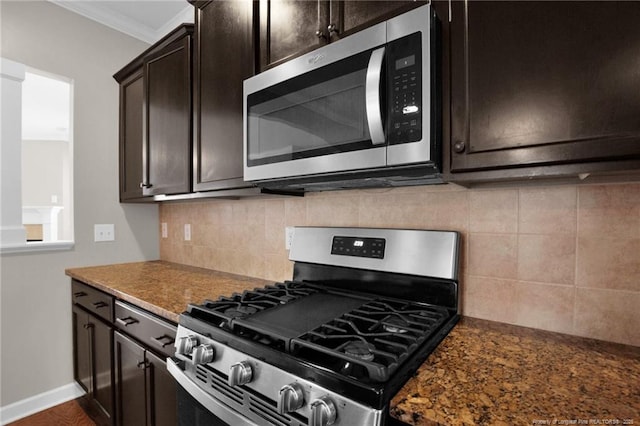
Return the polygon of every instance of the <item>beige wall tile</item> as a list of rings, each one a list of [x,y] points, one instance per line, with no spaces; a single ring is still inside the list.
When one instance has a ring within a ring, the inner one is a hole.
[[[468,192],[456,191],[427,191],[423,192],[422,196],[424,207],[422,218],[421,228],[427,229],[444,230],[451,230],[466,233],[469,229],[469,213],[470,209]]]
[[[161,204],[159,221],[168,223],[169,238],[160,240],[160,257],[164,260],[279,281],[292,278],[293,266],[284,247],[284,227],[311,225],[388,227],[456,230],[462,232],[461,281],[462,310],[465,315],[628,343],[639,339],[632,333],[633,327],[617,324],[612,313],[625,309],[638,312],[640,289],[640,184],[619,185],[533,187],[492,190],[470,190],[452,185],[314,193],[298,198],[234,200],[217,200]],[[638,327],[638,313],[622,313],[622,321]],[[192,242],[183,241],[184,223],[192,223]]]
[[[575,281],[575,237],[563,235],[520,235],[518,239],[518,279],[528,281],[573,285]]]
[[[575,287],[561,286],[523,282],[518,282],[516,286],[514,305],[515,315],[515,324],[530,327],[565,333],[572,333],[573,326],[575,291]]]
[[[265,255],[264,259],[265,263],[264,278],[276,282],[284,281],[290,279],[292,274],[288,273],[287,262],[283,261],[283,257],[285,259],[287,258],[286,254],[282,253],[275,254],[269,254]]]
[[[360,195],[359,202],[359,222],[360,226],[374,227],[404,228],[420,228],[425,219],[425,205],[423,195],[414,189],[413,191],[405,191],[398,193],[387,190],[389,192],[371,193],[367,193]]]
[[[518,253],[517,242],[517,235],[503,234],[478,234],[470,233],[469,237],[468,260],[467,259],[468,270],[467,272],[472,275],[501,278],[516,278],[517,274],[517,257]]]
[[[268,200],[265,204],[265,223],[264,227],[265,233],[265,242],[264,249],[265,253],[283,252],[282,251],[285,247],[285,205],[283,200]]]
[[[212,263],[214,253],[214,249],[210,247],[206,246],[194,245],[192,252],[192,265],[195,266],[205,268]]]
[[[576,297],[574,333],[581,336],[590,337],[598,339],[640,346],[640,301],[640,292],[632,292],[613,290],[592,289],[578,288]]]
[[[302,197],[292,197],[284,200],[285,213],[285,220],[286,226],[303,226],[307,224],[306,213],[307,208],[306,204],[306,200]]]
[[[359,198],[357,195],[343,194],[328,195],[323,192],[318,194],[310,194],[306,200],[307,208],[306,214],[307,224],[313,226],[358,226],[359,210]]]
[[[619,185],[601,185],[587,186],[578,188],[578,232],[580,236],[601,236],[611,238],[640,238],[640,184],[623,184]]]
[[[631,239],[596,237],[579,237],[578,241],[577,254],[577,285],[581,287],[590,287],[627,290],[640,292],[640,239]]]
[[[204,202],[201,214],[202,220],[207,223],[216,224],[227,224],[232,223],[233,214],[232,209],[232,205],[229,201],[213,200],[212,201]]]
[[[513,233],[517,232],[518,218],[518,190],[479,190],[469,192],[469,229],[471,232],[496,233]]]
[[[520,189],[519,206],[519,225],[518,229],[520,233],[535,234],[568,234],[575,235],[577,219],[577,190],[575,186],[562,186],[560,187],[528,188]]]
[[[492,278],[473,276],[465,276],[464,281],[461,285],[462,293],[462,315],[490,320],[510,323],[514,323],[515,319],[515,313],[516,281]]]

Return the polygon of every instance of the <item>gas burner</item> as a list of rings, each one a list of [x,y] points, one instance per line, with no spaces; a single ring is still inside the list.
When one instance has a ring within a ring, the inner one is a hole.
[[[409,327],[409,323],[401,317],[397,316],[394,316],[387,319],[383,320],[383,329],[388,332],[392,333],[403,334],[408,332],[407,327]]]
[[[223,313],[231,318],[235,318],[242,317],[256,313],[258,310],[257,308],[250,306],[239,306],[227,308]]]
[[[373,351],[375,348],[375,346],[371,344],[364,341],[354,340],[347,343],[343,349],[344,353],[360,360],[365,361],[374,361],[374,356]]]

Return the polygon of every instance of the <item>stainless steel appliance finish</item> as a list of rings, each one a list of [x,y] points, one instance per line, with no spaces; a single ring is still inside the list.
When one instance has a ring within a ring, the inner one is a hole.
[[[389,423],[388,402],[458,320],[458,293],[457,278],[459,234],[451,231],[436,231],[362,228],[296,227],[290,257],[295,262],[293,280],[206,301],[199,305],[191,305],[181,317],[175,342],[176,355],[168,360],[168,369],[187,393],[217,419],[215,424],[240,425],[321,426],[331,425],[356,426],[383,426]]]
[[[356,228],[334,228],[296,227],[294,240],[290,252],[290,260],[398,273],[433,277],[453,280],[457,280],[458,267],[457,262],[459,254],[458,237],[456,233],[443,231],[384,229]],[[336,256],[331,254],[332,239],[338,235],[366,238],[384,238],[386,242],[386,254],[383,259],[364,257]]]
[[[323,47],[245,80],[244,89],[244,179],[266,187],[314,190],[341,187],[415,184],[440,182],[441,144],[436,84],[437,78],[436,17],[430,5],[425,5]]]
[[[181,327],[176,340],[183,338],[195,338],[203,345],[212,347],[217,354],[214,360],[204,363],[193,360],[190,354],[176,354],[177,359],[185,362],[185,370],[180,369],[174,360],[168,359],[169,370],[183,387],[195,384],[200,388],[192,394],[201,404],[207,407],[232,426],[239,424],[256,425],[297,425],[302,426],[320,424],[311,420],[324,406],[331,407],[339,413],[340,422],[333,424],[348,425],[372,425],[379,424],[382,412],[349,400],[341,395],[265,362],[197,333]],[[252,376],[245,384],[231,384],[224,376],[232,377],[234,368],[241,361],[250,369]],[[295,388],[300,390],[302,403],[298,408],[291,410],[284,409],[295,397],[289,391]],[[277,405],[272,405],[275,400]]]

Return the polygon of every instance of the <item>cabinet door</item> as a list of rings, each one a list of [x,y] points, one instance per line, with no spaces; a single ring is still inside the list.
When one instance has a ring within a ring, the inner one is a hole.
[[[260,2],[258,19],[260,31],[259,37],[260,41],[259,52],[259,70],[263,71],[270,66],[296,54],[314,49],[327,42],[326,38],[329,14],[329,1],[267,0]],[[321,31],[321,38],[315,33]]]
[[[177,384],[175,379],[169,373],[166,366],[166,360],[159,357],[150,352],[146,352],[146,359],[148,363],[147,376],[147,387],[150,399],[150,412],[151,424],[157,426],[173,426],[177,425]]]
[[[144,66],[145,78],[144,109],[144,148],[143,157],[147,180],[145,180],[144,195],[172,194],[190,192],[191,188],[191,37],[183,38],[145,59]]]
[[[253,74],[254,64],[252,34],[252,24],[253,4],[250,0],[239,0],[231,1],[218,0],[198,4],[196,23],[198,30],[195,44],[196,58],[194,107],[195,111],[194,166],[194,191],[237,188],[247,186],[242,179],[243,173],[243,96],[242,81]]]
[[[338,32],[333,32],[331,40],[334,41],[342,36],[355,32],[396,15],[427,3],[427,1],[393,0],[382,1],[370,0],[351,0],[341,1],[333,0],[330,5],[330,10],[329,25],[334,25]]]
[[[144,179],[143,168],[143,87],[142,68],[120,84],[120,143],[119,147],[120,165],[120,201],[132,200],[142,198],[143,192],[140,186]]]
[[[517,171],[521,167],[560,165],[640,158],[640,80],[637,72],[640,47],[640,2],[572,2],[469,1],[453,3],[453,21],[451,25],[451,109],[452,113],[451,146],[451,172],[457,172],[512,168],[509,176],[526,175],[533,172]],[[502,173],[497,172],[490,177],[500,177]],[[541,166],[536,173],[545,173]]]
[[[113,346],[113,328],[91,315],[90,318],[91,327],[89,329],[91,336],[92,343],[93,367],[93,380],[94,384],[93,391],[93,397],[103,412],[109,419],[113,418],[114,411],[113,378],[112,362]]]
[[[90,338],[88,328],[90,328],[88,314],[78,307],[74,305],[72,309],[73,339],[74,357],[74,378],[88,394],[92,391],[91,347]]]
[[[146,417],[147,401],[145,389],[145,369],[148,367],[145,359],[145,350],[138,344],[116,331],[115,336],[115,375],[117,410],[117,425],[122,426],[141,426],[149,424]]]

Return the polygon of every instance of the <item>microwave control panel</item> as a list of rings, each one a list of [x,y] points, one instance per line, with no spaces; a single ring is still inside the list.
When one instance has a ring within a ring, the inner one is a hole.
[[[422,118],[423,114],[422,95],[422,72],[421,33],[416,33],[388,43],[387,70],[388,79],[389,83],[388,88],[388,140],[390,144],[397,144],[420,141],[422,137]]]

